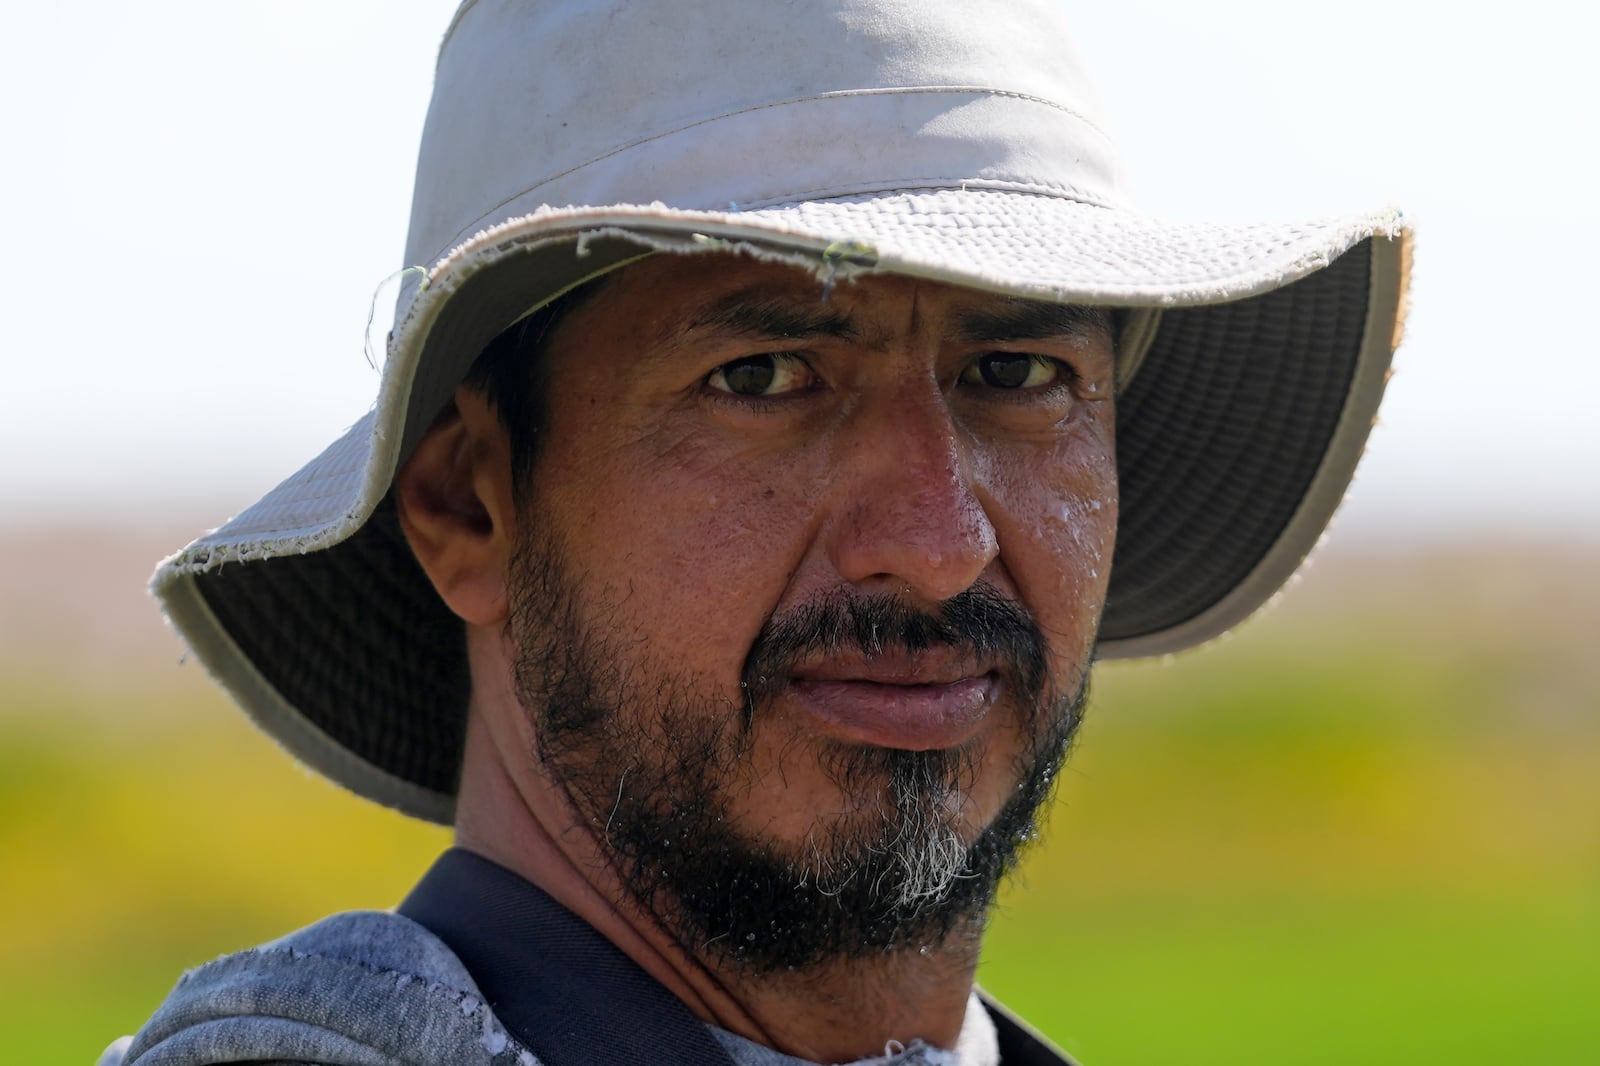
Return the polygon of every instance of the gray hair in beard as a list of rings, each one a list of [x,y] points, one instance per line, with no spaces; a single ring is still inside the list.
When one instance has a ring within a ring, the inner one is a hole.
[[[1032,839],[1082,715],[1084,685],[1063,696],[1050,693],[1044,638],[1025,610],[987,585],[974,586],[928,614],[887,596],[841,595],[769,618],[743,664],[742,704],[695,690],[683,675],[627,658],[638,645],[592,605],[580,602],[555,546],[535,534],[520,546],[512,582],[510,632],[516,648],[516,688],[538,736],[536,756],[592,826],[629,892],[691,951],[756,972],[798,971],[837,960],[941,943],[954,934],[979,932],[1001,882]],[[966,747],[922,752],[821,743],[813,755],[854,809],[818,819],[800,847],[747,836],[734,828],[753,735],[792,667],[809,655],[843,650],[874,657],[889,649],[916,651],[937,646],[998,666],[1025,744],[1014,764],[1015,788],[993,820],[970,842],[962,837],[962,809],[977,776],[976,753]]]

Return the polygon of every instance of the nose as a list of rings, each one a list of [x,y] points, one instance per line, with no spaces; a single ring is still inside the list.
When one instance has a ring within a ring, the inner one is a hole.
[[[827,546],[836,572],[854,585],[911,596],[925,603],[939,603],[971,587],[998,553],[995,529],[975,490],[972,457],[940,390],[933,386],[930,395],[908,395],[904,392],[876,397],[856,412],[836,464],[835,488],[841,492]]]

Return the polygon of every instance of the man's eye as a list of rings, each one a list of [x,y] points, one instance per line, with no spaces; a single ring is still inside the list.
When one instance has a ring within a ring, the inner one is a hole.
[[[750,356],[724,364],[712,372],[707,379],[707,383],[712,389],[744,397],[773,397],[803,389],[810,381],[810,369],[802,359],[795,355],[779,353]]]
[[[1036,355],[1005,353],[992,353],[979,358],[964,369],[960,379],[963,384],[980,385],[1001,389],[1014,390],[1045,387],[1071,378],[1072,370],[1059,361]]]

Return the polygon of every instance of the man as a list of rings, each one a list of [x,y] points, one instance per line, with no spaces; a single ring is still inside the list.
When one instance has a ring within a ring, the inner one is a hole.
[[[676,6],[466,0],[445,36],[421,153],[403,292],[375,412],[256,506],[162,564],[156,592],[199,656],[264,728],[310,765],[367,797],[456,827],[457,842],[394,914],[349,914],[192,972],[136,1038],[108,1052],[109,1062],[1066,1062],[972,985],[985,920],[998,885],[1034,831],[1077,726],[1093,657],[1163,653],[1215,636],[1269,598],[1312,546],[1347,484],[1375,410],[1398,328],[1406,235],[1392,214],[1284,228],[1162,224],[1132,213],[1054,4],[839,0],[802,6],[715,0]]]

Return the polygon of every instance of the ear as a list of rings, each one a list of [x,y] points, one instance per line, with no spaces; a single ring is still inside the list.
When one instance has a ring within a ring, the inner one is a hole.
[[[450,404],[436,419],[396,476],[395,491],[400,525],[418,561],[447,607],[469,624],[498,627],[507,617],[507,566],[511,557],[515,519],[509,444],[495,412],[485,398],[474,390],[461,386]]]

